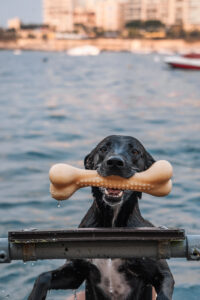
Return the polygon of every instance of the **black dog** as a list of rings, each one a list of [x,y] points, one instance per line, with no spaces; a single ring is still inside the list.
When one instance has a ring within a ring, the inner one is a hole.
[[[71,260],[59,269],[44,273],[39,276],[36,281],[28,300],[42,300],[46,299],[47,291],[51,289],[77,289],[86,279],[86,300],[152,300],[152,285],[157,293],[157,300],[168,300],[172,299],[174,280],[167,264],[165,260],[141,259],[132,259],[111,259]],[[125,178],[129,178],[136,172],[140,172],[146,170],[154,163],[154,159],[145,149],[139,141],[134,138],[127,136],[110,136],[101,141],[97,146],[85,159],[85,169],[96,169],[101,176],[117,175]],[[92,192],[94,198],[94,202],[79,226],[91,228],[100,227],[151,227],[154,225],[142,218],[138,204],[138,199],[141,198],[141,193],[127,190],[108,189],[93,187]]]

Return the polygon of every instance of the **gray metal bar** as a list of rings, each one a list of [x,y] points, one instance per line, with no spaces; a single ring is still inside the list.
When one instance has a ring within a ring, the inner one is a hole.
[[[49,236],[46,240],[42,239],[44,232],[38,231],[35,237],[29,232],[31,239],[26,239],[24,233],[16,232],[8,238],[0,238],[0,263],[7,263],[13,260],[17,260],[30,261],[44,259],[57,259],[88,258],[129,258],[133,257],[138,258],[146,257],[158,259],[163,258],[185,258],[189,260],[200,260],[200,235],[187,235],[186,238],[178,234],[179,238],[177,240],[176,233],[172,234],[173,238],[166,232],[168,239],[160,236],[156,239],[155,236],[151,237],[152,232],[150,232],[150,237],[148,237],[149,233],[147,231],[143,232],[143,239],[141,236],[141,230],[130,236],[131,230],[128,231],[121,228],[121,231],[115,231],[114,237],[111,240],[107,237],[113,232],[108,230],[104,235],[102,231],[94,230],[82,231],[77,229],[78,236],[71,231],[66,231],[68,238],[61,232],[56,232],[59,234],[55,239],[55,235]],[[97,237],[93,234],[97,232]],[[125,238],[121,239],[120,240],[120,236]],[[126,232],[128,235],[126,240]]]
[[[138,228],[79,228],[64,230],[38,230],[34,229],[30,230],[14,231],[8,233],[9,241],[15,243],[31,243],[46,242],[71,241],[75,242],[82,241],[105,241],[105,240],[114,241],[143,240],[160,241],[181,240],[185,240],[185,231],[182,229],[173,228],[169,228],[145,227]]]

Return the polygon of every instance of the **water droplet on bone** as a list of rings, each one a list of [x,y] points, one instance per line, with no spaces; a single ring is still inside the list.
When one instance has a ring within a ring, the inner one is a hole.
[[[61,206],[60,201],[57,201],[57,207],[60,208]]]

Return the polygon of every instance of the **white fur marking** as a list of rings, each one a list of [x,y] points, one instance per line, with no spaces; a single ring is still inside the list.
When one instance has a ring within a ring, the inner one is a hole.
[[[92,263],[99,269],[101,276],[101,281],[98,285],[98,286],[102,291],[104,293],[108,296],[113,300],[125,300],[131,291],[131,289],[127,282],[123,273],[118,273],[118,269],[123,262],[121,259],[92,259]]]

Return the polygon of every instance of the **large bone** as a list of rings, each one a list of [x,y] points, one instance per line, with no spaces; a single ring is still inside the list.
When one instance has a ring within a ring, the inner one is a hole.
[[[58,200],[63,200],[67,199],[78,189],[83,187],[90,186],[110,188],[124,190],[132,190],[142,192],[156,196],[165,196],[171,191],[172,185],[171,179],[173,170],[171,164],[165,160],[161,160],[154,163],[150,168],[145,171],[138,173],[134,174],[131,178],[127,179],[114,175],[105,177],[101,177],[96,170],[89,170],[79,169],[66,164],[56,164],[50,169],[49,176],[51,183],[50,190],[52,197]]]

